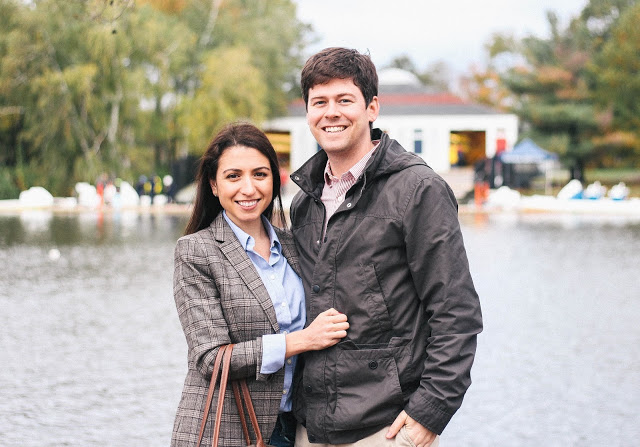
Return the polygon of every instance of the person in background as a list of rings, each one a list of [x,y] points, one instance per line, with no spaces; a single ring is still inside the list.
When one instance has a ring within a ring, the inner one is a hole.
[[[309,322],[329,305],[346,314],[350,323],[348,335],[330,349],[303,353],[304,373],[297,376],[294,411],[299,422],[296,446],[437,446],[440,435],[460,405],[471,382],[470,373],[482,324],[479,300],[473,284],[457,216],[457,202],[449,186],[418,156],[405,150],[400,144],[372,125],[379,113],[377,72],[369,56],[347,48],[328,48],[311,57],[302,70],[301,85],[307,112],[307,123],[321,150],[290,176],[300,189],[291,206],[291,227],[298,247]]]
[[[264,133],[250,123],[236,123],[223,128],[212,141],[201,159],[197,174],[197,193],[192,213],[183,237],[178,240],[175,250],[174,291],[175,302],[188,347],[188,370],[174,425],[171,446],[178,447],[196,445],[215,357],[219,346],[235,343],[230,366],[230,380],[246,378],[263,438],[266,442],[279,447],[292,447],[296,426],[291,410],[291,386],[298,353],[332,346],[345,336],[348,325],[346,316],[329,307],[305,328],[305,300],[294,242],[289,232],[275,227],[271,222],[275,216],[279,225],[286,224],[281,204],[279,168],[275,151]],[[246,445],[234,398],[227,398],[224,404],[220,434],[221,446]],[[214,413],[208,419],[202,446],[210,445]]]

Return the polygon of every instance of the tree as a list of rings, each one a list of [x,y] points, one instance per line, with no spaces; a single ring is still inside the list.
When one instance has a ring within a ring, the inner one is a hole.
[[[185,100],[181,107],[181,116],[178,123],[186,132],[190,146],[196,152],[201,152],[206,148],[207,144],[223,124],[238,119],[244,119],[257,123],[261,122],[266,118],[267,104],[265,100],[267,96],[267,88],[260,70],[251,64],[250,50],[242,46],[229,48],[222,48],[211,51],[204,63],[204,69],[200,84],[193,97]]]
[[[54,194],[68,195],[77,181],[93,182],[103,173],[132,180],[141,174],[166,173],[175,158],[191,152],[201,152],[212,132],[226,121],[243,118],[258,122],[284,110],[295,73],[301,62],[301,52],[307,27],[295,19],[295,7],[291,0],[249,1],[243,0],[79,0],[67,2],[41,0],[28,3],[20,0],[0,0],[0,125],[0,159],[8,165],[0,175],[0,184],[14,184],[19,191],[34,185],[44,186]]]
[[[597,157],[601,133],[606,132],[611,122],[611,113],[597,97],[598,70],[594,70],[594,64],[610,39],[621,14],[634,1],[628,0],[591,0],[579,16],[571,20],[567,28],[561,30],[556,14],[548,12],[550,37],[542,38],[531,36],[518,40],[502,35],[494,36],[488,46],[492,61],[505,54],[510,55],[513,63],[499,72],[500,85],[505,87],[514,99],[512,109],[524,121],[528,133],[542,141],[546,147],[559,153],[571,168],[572,178],[584,180],[584,166]]]
[[[624,159],[635,158],[637,164],[640,160],[640,105],[637,100],[640,96],[640,62],[638,58],[640,51],[640,30],[638,26],[640,19],[640,4],[636,4],[624,11],[615,25],[611,30],[610,36],[602,46],[602,51],[594,61],[592,70],[597,81],[595,92],[596,99],[602,108],[610,112],[606,133],[595,141],[597,149],[611,159]]]

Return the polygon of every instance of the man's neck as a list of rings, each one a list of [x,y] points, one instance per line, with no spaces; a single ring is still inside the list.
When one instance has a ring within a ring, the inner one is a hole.
[[[368,143],[359,148],[355,151],[340,153],[327,154],[329,161],[332,175],[336,177],[340,177],[349,170],[365,156],[368,152],[372,150],[374,146],[373,142],[369,141]]]

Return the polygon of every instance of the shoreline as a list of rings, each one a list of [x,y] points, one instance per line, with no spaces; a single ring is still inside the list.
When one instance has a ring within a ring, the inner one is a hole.
[[[458,215],[484,216],[497,215],[545,215],[549,216],[558,215],[586,216],[595,217],[624,217],[640,219],[640,200],[611,202],[596,204],[583,200],[561,201],[555,200],[545,204],[538,201],[525,200],[521,203],[504,206],[487,204],[479,206],[473,203],[469,204],[458,204]],[[159,205],[144,205],[115,207],[107,205],[99,207],[66,206],[62,205],[30,206],[20,205],[17,200],[12,201],[0,200],[0,216],[27,215],[33,212],[40,213],[44,212],[56,215],[75,215],[88,214],[111,215],[127,214],[188,216],[192,209],[192,204],[183,204],[171,203]],[[284,214],[289,214],[287,209]]]

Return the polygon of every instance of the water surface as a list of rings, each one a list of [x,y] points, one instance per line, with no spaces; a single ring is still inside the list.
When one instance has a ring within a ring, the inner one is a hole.
[[[186,370],[186,346],[172,298],[173,248],[186,223],[186,217],[143,214],[91,214],[53,215],[42,211],[0,217],[0,446],[168,446],[173,420]],[[498,215],[461,217],[473,277],[482,302],[486,330],[480,335],[477,359],[472,372],[473,383],[461,408],[443,434],[441,446],[636,446],[640,437],[640,284],[639,277],[640,224],[614,218]]]

